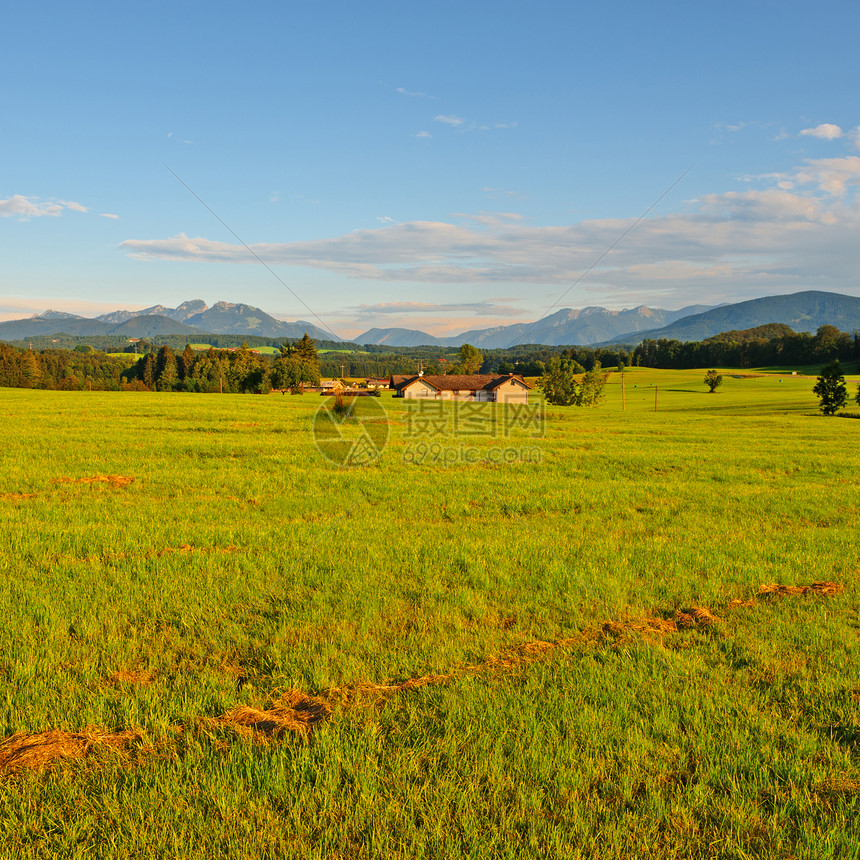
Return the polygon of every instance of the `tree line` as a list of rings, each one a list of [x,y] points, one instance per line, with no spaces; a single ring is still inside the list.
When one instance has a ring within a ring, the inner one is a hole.
[[[23,349],[0,343],[0,386],[65,390],[115,390],[263,393],[276,389],[300,390],[305,386],[318,386],[320,378],[318,354],[314,341],[306,335],[300,341],[283,345],[278,355],[272,358],[255,352],[248,348],[195,350],[188,345],[179,354],[166,345],[142,355],[130,365],[128,358],[111,356],[80,345],[73,350],[48,349],[39,351]]]
[[[848,334],[831,325],[820,326],[815,335],[795,332],[785,324],[770,324],[743,331],[730,331],[696,342],[682,342],[671,339],[645,339],[633,350],[631,363],[639,366],[666,369],[686,369],[711,366],[746,368],[776,365],[795,366],[860,358],[860,333]]]
[[[128,361],[121,358],[116,358],[91,350],[87,351],[52,349],[38,351],[16,348],[0,342],[0,386],[5,387],[69,390],[121,390],[124,386],[122,373],[128,366]]]
[[[213,348],[203,351],[195,351],[187,344],[182,353],[177,354],[167,345],[161,347],[157,353],[149,352],[121,374],[127,384],[140,390],[249,393],[267,393],[273,389],[299,391],[306,386],[318,386],[320,379],[319,360],[315,342],[306,334],[299,341],[282,345],[279,355],[272,359],[250,349],[245,345],[237,349],[221,350]]]
[[[159,344],[142,340],[125,348],[139,350],[138,356],[113,357],[80,342],[72,350],[53,347],[30,349],[0,343],[0,386],[106,390],[131,389],[241,392],[300,388],[326,377],[382,377],[417,374],[419,367],[429,374],[462,373],[515,373],[532,377],[543,376],[554,360],[568,360],[590,372],[595,366],[623,368],[628,365],[669,369],[709,367],[797,366],[860,358],[860,334],[850,335],[833,326],[821,326],[815,334],[793,332],[787,325],[771,324],[743,331],[728,332],[697,342],[646,339],[632,350],[626,347],[554,346],[526,344],[506,349],[479,350],[467,344],[458,350],[431,346],[394,348],[383,346],[315,342],[307,336],[297,341],[248,337],[249,343],[277,343],[281,351],[274,358],[254,352],[245,341],[237,348],[224,348],[236,344],[237,336],[217,336],[218,343],[206,350],[192,349],[186,341],[179,350],[170,343]]]

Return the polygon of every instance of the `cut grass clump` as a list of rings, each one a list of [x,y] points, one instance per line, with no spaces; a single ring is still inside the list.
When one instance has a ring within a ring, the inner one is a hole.
[[[756,597],[761,597],[771,595],[804,595],[812,593],[827,595],[834,595],[840,593],[844,590],[844,584],[833,582],[815,582],[809,585],[796,585],[764,584],[759,587]]]
[[[322,698],[310,696],[298,690],[288,690],[265,710],[260,710],[246,706],[238,706],[230,710],[214,723],[233,728],[244,734],[262,735],[271,738],[277,738],[289,733],[307,735],[314,727],[328,719],[332,712],[332,708],[329,702]]]
[[[110,675],[107,680],[107,683],[114,686],[128,685],[133,686],[144,686],[152,683],[153,675],[149,672],[141,670],[125,669],[120,669]]]
[[[59,759],[81,759],[87,757],[94,749],[106,749],[121,750],[131,743],[141,739],[141,733],[136,730],[127,730],[116,732],[88,728],[78,732],[54,730],[34,734],[16,733],[0,743],[0,774],[13,774],[28,770],[43,770]]]
[[[778,596],[804,596],[814,594],[832,596],[844,592],[844,584],[836,582],[822,581],[812,583],[808,585],[786,585],[774,583],[763,584],[759,586],[755,596],[749,600],[737,599],[733,600],[728,604],[728,608],[755,605],[758,600]]]
[[[97,474],[93,476],[77,478],[65,477],[52,479],[51,483],[56,484],[86,484],[107,483],[117,487],[127,486],[135,481],[135,477],[112,474],[108,475]]]

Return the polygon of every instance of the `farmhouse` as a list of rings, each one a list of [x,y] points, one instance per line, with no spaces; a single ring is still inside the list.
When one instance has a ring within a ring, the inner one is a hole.
[[[395,391],[395,396],[410,399],[433,399],[486,402],[527,403],[531,386],[520,376],[512,374],[496,375],[427,375],[420,374],[410,377],[392,376],[388,386]]]

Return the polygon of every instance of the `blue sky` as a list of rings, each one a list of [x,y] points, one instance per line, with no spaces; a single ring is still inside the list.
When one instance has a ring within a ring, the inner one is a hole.
[[[818,288],[860,296],[860,64],[856,59],[860,6],[847,3],[755,2],[694,3],[442,2],[161,3],[48,3],[36,1],[0,11],[4,48],[0,149],[0,318],[16,318],[51,308],[86,314],[197,298],[252,303],[282,318],[320,321],[344,338],[376,326],[403,326],[441,333],[535,319],[558,307],[682,307]],[[272,268],[283,284],[255,260],[236,235]]]

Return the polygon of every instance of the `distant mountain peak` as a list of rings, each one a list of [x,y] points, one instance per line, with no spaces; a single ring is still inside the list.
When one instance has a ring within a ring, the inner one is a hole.
[[[41,314],[35,315],[31,319],[46,320],[75,319],[85,319],[82,316],[75,314],[48,309]]]

